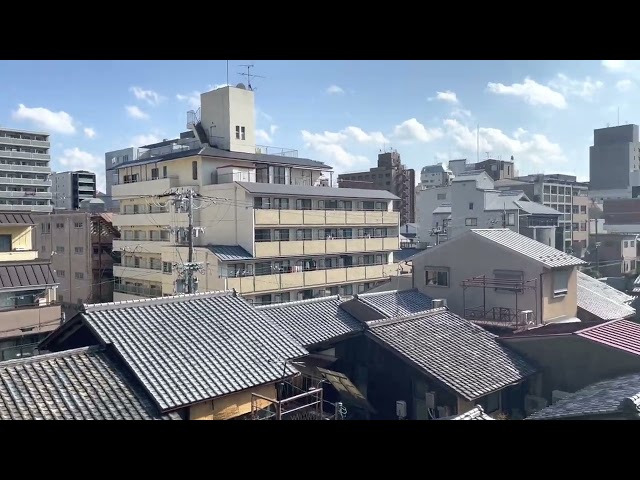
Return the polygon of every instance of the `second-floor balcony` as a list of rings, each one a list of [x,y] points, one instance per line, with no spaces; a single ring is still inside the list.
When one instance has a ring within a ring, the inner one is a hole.
[[[180,184],[178,176],[159,177],[148,180],[140,181],[134,176],[112,186],[112,195],[116,200],[119,197],[135,197],[160,195],[175,187],[180,186]]]
[[[125,284],[115,283],[114,286],[114,292],[143,297],[148,298],[162,297],[162,285],[129,285]]]
[[[255,258],[283,257],[309,255],[338,254],[369,252],[394,251],[399,249],[399,236],[376,238],[338,238],[311,240],[273,241],[256,241],[254,254]]]
[[[379,211],[380,210],[368,211],[346,210],[295,210],[273,209],[254,209],[254,221],[256,226],[289,226],[312,225],[391,225],[395,226],[399,225],[399,212]]]

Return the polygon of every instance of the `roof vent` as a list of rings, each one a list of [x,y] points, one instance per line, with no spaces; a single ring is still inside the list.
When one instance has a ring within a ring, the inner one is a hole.
[[[445,307],[447,306],[447,300],[445,299],[433,299],[432,302],[432,309]]]

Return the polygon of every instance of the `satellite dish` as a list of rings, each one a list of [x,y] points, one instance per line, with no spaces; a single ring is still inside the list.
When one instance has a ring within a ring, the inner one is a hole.
[[[238,83],[235,87],[241,89],[246,90],[246,86],[242,83]]]

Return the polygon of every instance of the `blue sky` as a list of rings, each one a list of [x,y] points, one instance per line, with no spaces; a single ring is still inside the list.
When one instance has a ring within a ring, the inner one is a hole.
[[[253,72],[266,78],[255,78],[258,143],[299,150],[299,155],[326,162],[342,173],[374,166],[380,149],[397,148],[406,164],[416,169],[453,158],[476,158],[476,127],[480,125],[480,158],[514,156],[520,174],[541,172],[577,174],[581,179],[588,179],[588,148],[592,143],[593,129],[617,124],[619,108],[620,123],[640,123],[632,108],[640,99],[640,61],[263,61],[229,60],[229,83],[246,82],[237,72],[246,71],[237,65],[253,63]],[[0,61],[0,126],[45,130],[52,134],[53,170],[92,169],[104,180],[104,152],[173,137],[185,130],[186,114],[200,93],[226,82],[226,61],[216,61]]]

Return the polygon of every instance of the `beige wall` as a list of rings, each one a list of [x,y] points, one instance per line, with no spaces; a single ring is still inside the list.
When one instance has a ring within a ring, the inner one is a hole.
[[[570,276],[568,294],[554,298],[553,291],[553,275],[551,270],[545,269],[545,273],[542,276],[543,296],[542,300],[543,308],[543,318],[545,323],[561,317],[575,317],[577,314],[577,269],[573,268]]]
[[[275,400],[277,395],[275,384],[269,384],[215,399],[211,401],[200,403],[189,408],[189,418],[192,420],[225,420],[240,416],[251,412],[251,405],[252,393],[258,394]],[[258,399],[258,404],[260,408],[268,407],[269,403],[266,400]]]
[[[52,331],[60,326],[61,318],[61,309],[59,305],[48,305],[50,306],[32,307],[27,307],[16,309],[0,311],[0,339],[26,335],[32,335]],[[25,333],[21,328],[28,328],[33,328]]]

